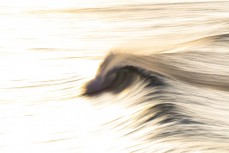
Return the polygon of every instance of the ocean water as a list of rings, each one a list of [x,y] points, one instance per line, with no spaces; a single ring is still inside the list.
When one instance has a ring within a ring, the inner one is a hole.
[[[105,57],[111,52],[113,56],[119,53],[132,55],[149,57],[153,54],[157,54],[163,51],[169,52],[186,48],[185,44],[195,43],[196,40],[204,41],[211,37],[223,35],[229,33],[229,1],[197,0],[182,1],[178,0],[165,1],[153,0],[129,0],[123,1],[105,0],[85,1],[73,0],[64,1],[56,0],[44,0],[36,1],[26,0],[20,1],[9,0],[0,2],[0,73],[0,153],[86,153],[92,152],[109,153],[152,152],[156,153],[173,152],[186,152],[180,149],[173,149],[174,144],[185,147],[186,142],[172,140],[167,143],[160,143],[160,139],[154,141],[154,150],[147,146],[152,144],[144,134],[149,130],[158,132],[156,127],[146,128],[137,134],[126,137],[130,133],[134,131],[135,123],[141,113],[140,109],[145,109],[148,104],[129,109],[133,105],[132,101],[140,101],[150,92],[144,88],[144,82],[141,77],[132,78],[136,83],[127,89],[126,82],[118,82],[111,90],[118,89],[115,93],[108,91],[97,95],[100,90],[106,90],[106,87],[99,89],[91,89],[95,95],[81,95],[88,88],[98,88],[93,84],[87,86],[88,81],[94,78],[101,63],[107,58],[108,63],[114,59]],[[226,35],[224,40],[212,47],[205,47],[204,50],[223,52],[219,56],[225,58],[219,58],[218,63],[223,63],[224,67],[219,65],[216,71],[207,70],[217,65],[217,63],[211,63],[215,56],[210,59],[208,64],[204,65],[201,71],[211,74],[215,73],[225,77],[221,79],[224,86],[217,82],[208,85],[224,88],[225,92],[214,95],[208,90],[203,92],[209,92],[209,96],[218,99],[228,97],[228,46],[228,39]],[[125,57],[117,56],[117,59],[125,59],[117,62],[127,66],[139,67],[141,63],[140,59],[151,61],[145,58],[139,58],[138,64],[128,63]],[[222,106],[215,106],[214,108],[222,107],[226,108],[221,114],[213,114],[219,118],[229,117],[228,110],[228,101],[225,100]],[[225,131],[224,135],[229,135],[228,124],[220,125],[218,130]],[[216,140],[219,144],[213,147],[224,146],[225,152],[229,151],[225,144],[220,144],[221,140],[229,143],[228,138]],[[179,61],[179,55],[172,58],[166,56],[158,59],[172,60]],[[206,83],[201,79],[194,79],[189,82]],[[194,145],[194,149],[187,152],[202,153]],[[205,58],[199,57],[201,61],[208,60],[208,53]],[[177,75],[173,75],[182,80],[188,79]],[[114,121],[113,125],[108,124],[101,126],[108,122]],[[139,73],[134,70],[127,73]],[[194,86],[190,91],[197,91]],[[186,148],[193,147],[187,143]],[[191,59],[192,54],[186,57]],[[175,70],[170,75],[176,74]],[[205,143],[200,142],[203,147]],[[162,72],[159,68],[157,72]]]

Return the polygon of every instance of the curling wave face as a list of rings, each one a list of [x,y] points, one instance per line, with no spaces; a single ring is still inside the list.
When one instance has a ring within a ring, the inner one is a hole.
[[[113,98],[112,103],[126,109],[128,116],[119,115],[112,119],[110,118],[108,123],[104,123],[102,132],[106,131],[109,126],[109,129],[114,128],[116,133],[123,133],[119,139],[127,138],[131,143],[120,150],[131,152],[128,148],[132,148],[134,152],[164,152],[177,153],[185,152],[190,153],[198,152],[205,153],[210,152],[214,153],[221,152],[229,152],[229,123],[228,119],[229,115],[229,51],[229,34],[224,34],[205,38],[196,41],[195,45],[190,45],[185,50],[175,51],[146,55],[135,55],[128,53],[119,53],[117,52],[109,54],[101,65],[96,76],[84,86],[85,90],[84,96],[103,97],[105,93],[112,93],[112,97],[122,97],[121,99]],[[110,101],[104,101],[105,105],[109,105]],[[215,51],[208,50],[212,47]],[[202,40],[207,40],[201,44]],[[118,127],[123,125],[123,128]]]

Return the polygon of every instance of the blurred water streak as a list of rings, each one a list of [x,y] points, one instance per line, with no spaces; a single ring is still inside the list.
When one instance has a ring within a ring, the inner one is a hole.
[[[77,1],[72,0],[64,1],[45,0],[35,1],[27,0],[19,1],[9,0],[0,2],[0,73],[0,117],[1,121],[0,126],[0,152],[8,153],[19,152],[27,153],[28,152],[75,152],[77,147],[74,142],[77,136],[86,133],[94,123],[88,121],[92,113],[90,105],[85,99],[78,98],[81,85],[87,80],[93,77],[99,64],[108,51],[114,48],[122,49],[129,48],[146,48],[152,50],[161,50],[173,45],[183,43],[204,37],[228,32],[229,26],[229,1],[215,1],[207,0],[197,1],[191,0],[184,2],[177,0],[170,1],[134,0],[128,0],[119,2],[112,0],[107,1],[103,0],[89,1],[91,0]],[[52,141],[52,145],[42,145],[41,143]],[[62,141],[60,146],[58,141]]]

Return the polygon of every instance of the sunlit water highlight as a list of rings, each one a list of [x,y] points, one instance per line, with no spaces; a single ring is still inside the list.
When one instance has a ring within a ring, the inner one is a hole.
[[[104,109],[95,109],[91,103],[99,99],[93,99],[79,98],[82,85],[94,76],[101,60],[111,50],[126,50],[136,49],[136,54],[142,54],[141,49],[145,49],[144,53],[166,49],[178,44],[187,42],[207,36],[228,32],[229,26],[229,1],[192,1],[182,2],[177,0],[167,1],[138,0],[121,2],[100,0],[94,1],[72,1],[49,0],[35,1],[27,0],[19,1],[9,0],[0,2],[0,73],[0,153],[13,153],[17,152],[28,153],[45,153],[51,152],[60,153],[103,152],[116,153],[123,149],[125,145],[129,145],[131,138],[115,141],[120,133],[104,133],[99,137],[91,131],[107,118],[115,118],[120,114],[127,113],[124,109],[127,104],[123,107],[113,104]],[[101,101],[119,100],[124,98],[121,94],[116,97],[111,95],[105,96]],[[113,150],[108,149],[112,143]]]

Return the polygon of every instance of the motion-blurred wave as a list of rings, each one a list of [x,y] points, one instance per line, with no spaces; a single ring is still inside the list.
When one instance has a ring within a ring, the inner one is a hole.
[[[107,101],[103,103],[121,106],[132,113],[124,115],[116,116],[117,118],[108,121],[106,127],[113,128],[122,133],[121,137],[125,137],[130,138],[129,141],[135,141],[129,147],[125,146],[123,150],[127,149],[126,152],[132,152],[127,148],[131,147],[136,152],[228,152],[229,135],[229,124],[228,120],[229,114],[228,92],[229,88],[229,34],[224,34],[205,38],[198,40],[193,44],[183,50],[152,54],[146,56],[136,55],[125,53],[111,53],[104,61],[101,65],[95,78],[85,86],[85,94],[89,96],[94,96],[105,92],[109,92],[113,93],[112,97],[122,95],[122,99],[115,101]],[[141,90],[132,90],[136,86]]]
[[[25,0],[19,1],[9,0],[0,2],[0,73],[0,153],[13,153],[17,152],[28,153],[89,153],[93,152],[104,153],[229,153],[229,124],[228,120],[229,114],[229,83],[229,33],[229,1],[199,0],[188,0],[184,2],[179,0],[165,1],[137,0],[116,1],[112,0],[80,1],[43,0],[37,1]]]

